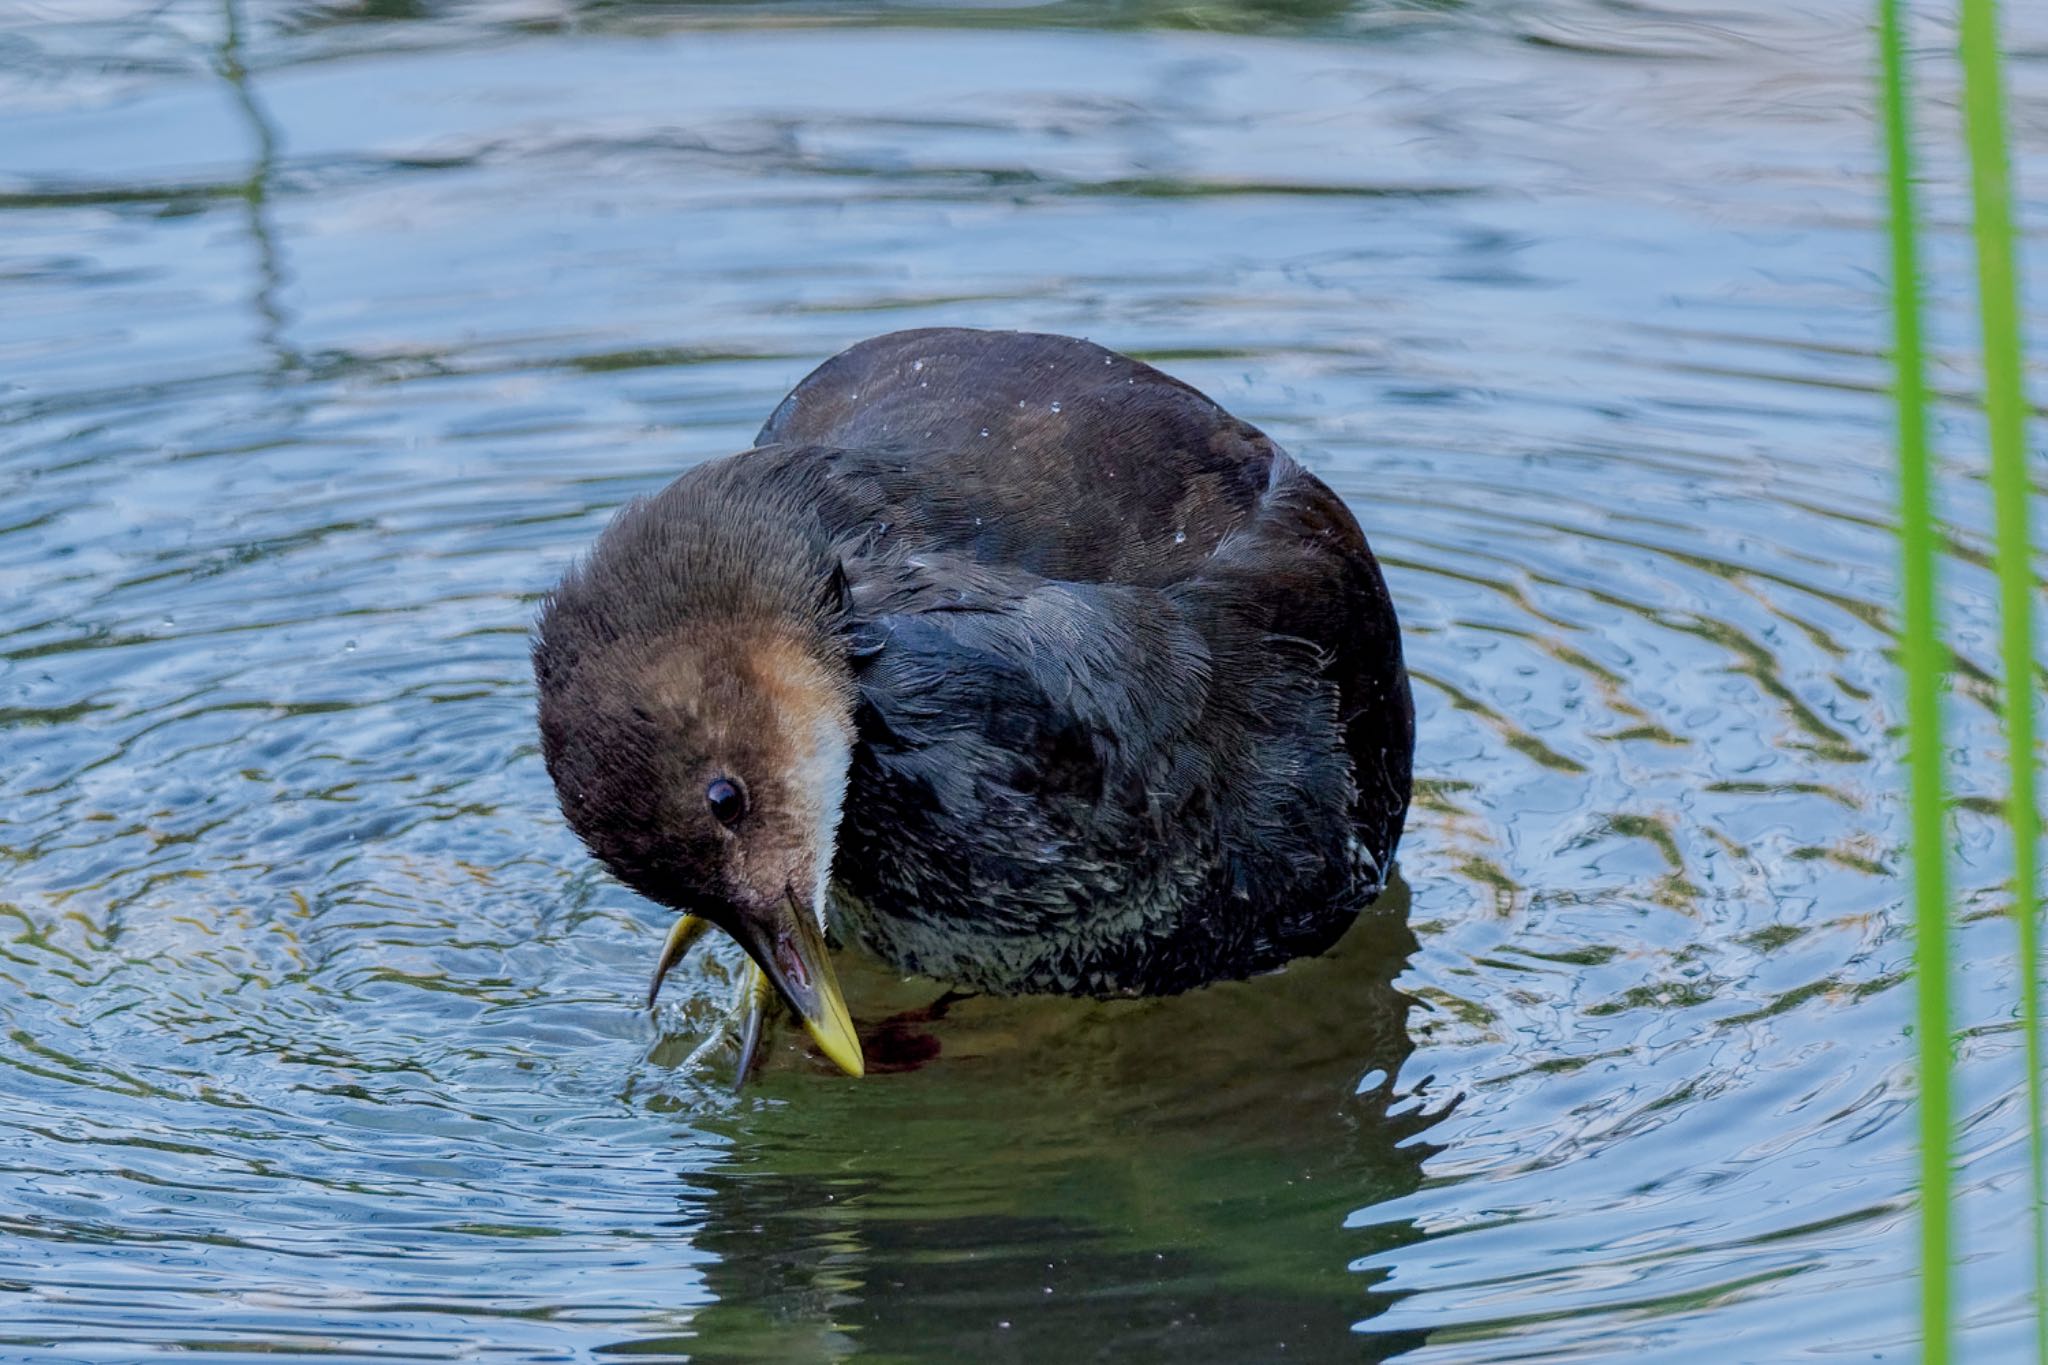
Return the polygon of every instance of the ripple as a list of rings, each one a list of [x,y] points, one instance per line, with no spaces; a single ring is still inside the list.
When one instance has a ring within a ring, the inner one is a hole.
[[[91,1354],[982,1359],[994,1352],[1494,1361],[1628,1351],[1659,1360],[1784,1359],[1824,1346],[1909,1357],[1911,1131],[1889,480],[1861,8],[1146,4],[820,10],[790,5],[583,7],[551,3],[386,17],[305,3],[246,16],[243,90],[225,91],[214,6],[0,21],[0,99],[18,125],[0,165],[0,502],[0,1075],[0,1266],[6,1348]],[[1397,891],[1329,958],[1174,1001],[960,1001],[855,962],[846,979],[881,1066],[849,1087],[782,1035],[759,1084],[737,1098],[697,1050],[731,986],[729,952],[685,963],[657,1015],[634,1007],[664,916],[600,877],[558,819],[534,749],[525,633],[537,596],[624,500],[745,441],[815,361],[869,332],[942,322],[1076,331],[1153,360],[1270,429],[1350,500],[1388,567],[1417,684],[1422,768]],[[2002,873],[1989,523],[1966,369],[1950,366],[1945,583],[1956,631],[1957,834],[1971,1348],[1991,1359],[2020,1336],[2018,1072]]]

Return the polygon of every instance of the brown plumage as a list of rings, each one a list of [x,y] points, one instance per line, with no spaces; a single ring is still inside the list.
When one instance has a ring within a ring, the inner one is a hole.
[[[1156,369],[1084,342],[1054,336],[941,329],[880,336],[827,361],[782,402],[750,451],[697,467],[622,513],[544,606],[534,652],[544,753],[572,827],[618,876],[655,900],[705,916],[772,958],[774,931],[800,906],[905,969],[973,988],[1101,994],[1171,991],[1262,969],[1329,944],[1383,885],[1408,804],[1414,720],[1394,613],[1366,540],[1341,500],[1255,429]]]

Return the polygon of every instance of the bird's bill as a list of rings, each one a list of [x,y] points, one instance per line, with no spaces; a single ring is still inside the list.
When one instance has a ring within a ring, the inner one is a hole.
[[[813,917],[793,902],[781,904],[763,916],[743,916],[734,936],[804,1025],[822,1053],[850,1076],[863,1077],[865,1068],[862,1050],[836,979],[822,932]],[[672,926],[656,963],[646,1001],[651,1008],[665,978],[710,924],[697,915],[683,914]]]
[[[743,917],[735,936],[806,1028],[822,1053],[849,1075],[860,1078],[865,1072],[863,1052],[839,987],[820,925],[809,911],[788,898],[764,914]]]

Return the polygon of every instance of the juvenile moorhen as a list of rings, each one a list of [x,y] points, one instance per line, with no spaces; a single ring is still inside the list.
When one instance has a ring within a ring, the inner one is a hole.
[[[735,938],[752,960],[750,1037],[771,991],[787,1002],[829,1058],[857,1076],[864,1062],[825,947],[828,930],[899,967],[964,989],[1104,996],[1175,992],[1324,950],[1383,887],[1409,805],[1414,716],[1394,610],[1368,543],[1342,500],[1265,436],[1181,381],[1098,345],[1055,335],[931,328],[868,339],[821,365],[781,402],[749,451],[699,465],[621,512],[544,603],[534,647],[543,753],[569,824],[620,880],[682,914],[661,953],[653,988],[708,922]]]

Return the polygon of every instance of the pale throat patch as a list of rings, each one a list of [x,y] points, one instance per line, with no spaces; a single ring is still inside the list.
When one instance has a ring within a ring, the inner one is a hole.
[[[800,810],[813,821],[811,846],[816,858],[811,902],[821,928],[825,927],[832,864],[850,776],[853,737],[849,700],[841,685],[801,643],[783,636],[771,636],[753,646],[750,675],[774,708],[780,731],[787,739],[790,767],[787,774]]]
[[[803,785],[817,803],[816,847],[818,860],[812,906],[821,930],[826,927],[826,909],[837,835],[850,776],[851,746],[843,725],[832,715],[823,715],[814,720],[812,750],[800,769]]]

